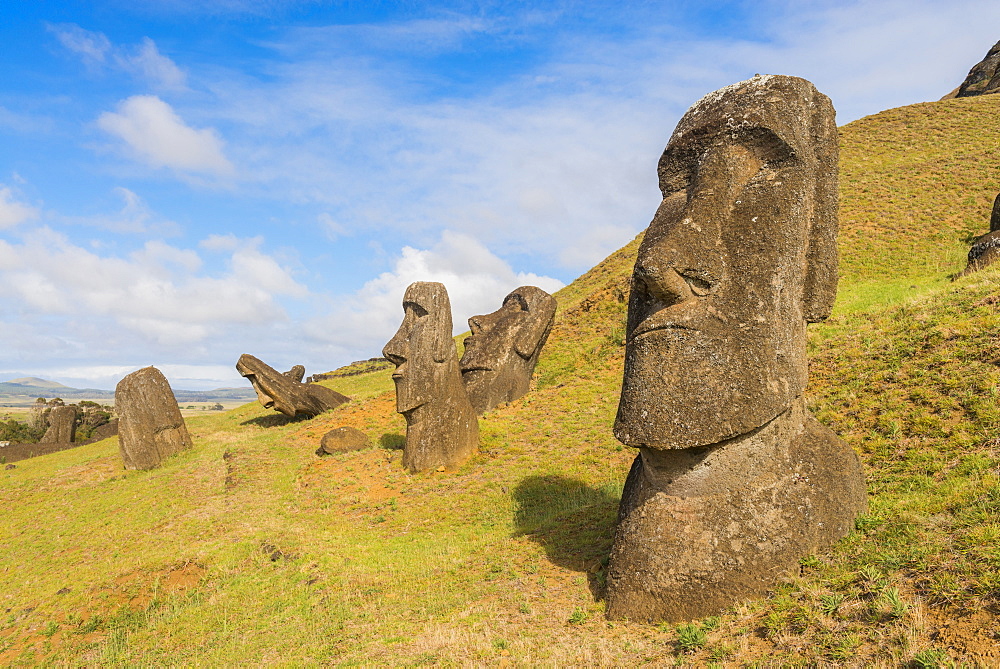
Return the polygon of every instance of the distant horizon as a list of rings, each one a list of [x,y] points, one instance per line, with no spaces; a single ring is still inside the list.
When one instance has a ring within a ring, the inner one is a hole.
[[[88,386],[81,387],[68,385],[61,382],[32,375],[22,375],[12,378],[8,378],[9,375],[0,374],[0,383],[17,383],[17,379],[30,378],[51,383],[57,383],[61,385],[57,386],[47,386],[24,384],[17,384],[22,385],[26,388],[37,388],[39,391],[39,396],[44,396],[43,390],[50,390],[56,392],[61,388],[76,391],[88,391],[86,390],[98,391],[110,394],[114,394],[114,388],[103,388]],[[220,386],[208,388],[185,388],[177,387],[171,382],[172,388],[179,392],[199,392],[221,390],[244,390],[252,391],[252,386],[248,385]]]
[[[234,0],[223,3],[54,0],[5,6],[0,64],[9,75],[0,86],[0,322],[6,342],[0,353],[0,377],[39,376],[73,387],[111,388],[128,372],[153,364],[178,388],[209,389],[241,385],[234,366],[241,353],[251,353],[279,370],[303,363],[311,375],[376,355],[402,321],[402,293],[412,281],[441,281],[449,289],[455,334],[465,330],[468,317],[492,312],[515,287],[532,284],[554,293],[643,231],[659,203],[656,163],[680,116],[702,96],[760,72],[806,77],[833,100],[841,124],[894,107],[939,99],[957,87],[1000,37],[1000,3],[977,0],[829,0],[795,4],[780,0],[647,3],[565,0],[554,2],[317,3],[310,0]]]

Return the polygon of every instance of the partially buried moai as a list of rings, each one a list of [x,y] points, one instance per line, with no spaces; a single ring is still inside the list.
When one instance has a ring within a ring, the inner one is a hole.
[[[826,319],[833,305],[837,278],[837,132],[833,105],[806,80],[786,76],[758,76],[707,95],[684,114],[660,160],[658,171],[663,200],[646,232],[635,265],[628,313],[625,370],[614,434],[622,443],[639,449],[623,490],[607,581],[607,614],[614,619],[681,621],[711,615],[736,602],[764,594],[806,554],[824,548],[849,532],[856,516],[866,508],[865,484],[858,456],[807,411],[802,397],[807,378],[806,323]]]
[[[500,309],[490,314],[470,317],[468,321],[472,334],[464,340],[465,351],[459,363],[463,382],[474,409],[480,414],[501,404],[521,397],[528,392],[533,370],[553,324],[556,310],[556,299],[544,290],[533,286],[521,286],[506,296]]]
[[[120,453],[126,469],[146,470],[158,467],[164,459],[192,446],[192,442],[169,383],[160,371],[154,367],[146,367],[124,377],[117,385],[115,393],[115,409],[119,416],[118,427]]]
[[[76,431],[77,409],[73,406],[61,406],[51,409],[49,415],[49,426],[39,443],[68,443],[74,441]]]
[[[305,369],[302,365],[296,365],[286,372],[280,373],[254,356],[247,354],[242,354],[236,365],[238,372],[250,381],[256,392],[261,405],[291,417],[301,414],[312,417],[350,401],[350,398],[329,388],[315,384],[301,384]]]
[[[403,458],[403,466],[413,472],[456,467],[469,458],[478,448],[478,420],[462,383],[455,344],[452,338],[452,322],[450,302],[444,284],[432,282],[415,282],[407,288],[403,299],[404,319],[397,332],[383,349],[383,355],[396,366],[393,378],[396,390],[397,411],[405,417],[407,427]]]

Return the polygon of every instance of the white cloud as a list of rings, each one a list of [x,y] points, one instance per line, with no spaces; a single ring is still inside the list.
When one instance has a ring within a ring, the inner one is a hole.
[[[76,24],[61,24],[59,25],[49,25],[48,29],[55,34],[60,43],[66,48],[82,57],[85,64],[89,67],[94,67],[106,63],[108,54],[112,51],[111,43],[104,34],[86,30]]]
[[[10,187],[0,185],[0,230],[14,227],[26,221],[34,219],[38,217],[39,213],[38,209],[22,202],[17,201]]]
[[[186,75],[173,61],[159,52],[154,42],[146,36],[140,44],[133,48],[122,49],[116,56],[116,60],[123,69],[134,73],[155,86],[167,89],[183,89],[186,84]]]
[[[60,24],[47,26],[64,47],[80,56],[86,66],[92,70],[104,68],[114,68],[131,74],[140,80],[156,88],[172,90],[183,90],[186,85],[186,75],[171,59],[161,54],[153,40],[145,36],[137,46],[115,46],[103,33],[89,31],[75,24]]]
[[[348,235],[350,231],[347,227],[337,221],[328,213],[322,212],[317,217],[317,221],[321,227],[327,234],[328,239],[333,240],[342,236]]]
[[[535,285],[552,293],[565,285],[556,279],[531,273],[517,272],[478,241],[467,235],[444,230],[439,242],[429,249],[403,248],[391,272],[385,272],[368,282],[355,294],[345,298],[339,297],[328,315],[306,324],[306,331],[317,345],[331,344],[356,356],[376,355],[402,322],[402,300],[406,287],[416,281],[431,281],[443,283],[447,288],[452,308],[455,334],[467,330],[467,319],[472,316],[491,312],[500,307],[504,296],[520,285]]]
[[[224,272],[202,273],[203,261],[193,250],[178,248],[153,240],[126,257],[102,256],[74,244],[64,236],[45,227],[28,233],[21,244],[0,240],[0,287],[6,303],[29,313],[44,316],[97,319],[106,317],[143,338],[154,348],[176,348],[200,343],[235,326],[273,325],[289,320],[280,298],[302,299],[309,291],[293,279],[289,271],[259,249],[260,240],[243,240],[229,255]]]
[[[223,142],[217,131],[212,128],[196,129],[187,126],[170,105],[155,96],[133,96],[119,103],[118,112],[105,112],[97,120],[98,126],[103,130],[123,140],[139,159],[154,167],[165,167],[184,172],[198,172],[226,176],[234,172],[233,166],[225,156],[223,150]]]

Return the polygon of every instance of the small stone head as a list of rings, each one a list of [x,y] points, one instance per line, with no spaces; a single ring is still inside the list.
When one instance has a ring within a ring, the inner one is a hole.
[[[450,302],[444,285],[436,282],[414,282],[407,289],[403,299],[404,319],[395,335],[383,348],[383,356],[397,366],[392,377],[396,386],[397,412],[406,413],[426,404],[440,395],[442,368],[455,361],[457,357],[455,344],[452,338],[452,322]]]
[[[760,427],[789,406],[804,389],[806,379],[805,324],[827,317],[836,294],[837,134],[832,103],[804,79],[782,76],[762,76],[713,92],[694,105],[681,120],[659,162],[658,173],[663,198],[641,244],[632,279],[627,327],[625,373],[614,435],[630,446],[666,449],[713,444]]]
[[[521,286],[506,296],[500,309],[490,314],[474,316],[468,319],[471,335],[464,340],[465,350],[460,362],[463,381],[473,406],[480,412],[521,396],[527,392],[531,376],[541,350],[551,329],[556,309],[556,300],[548,293],[534,286]]]

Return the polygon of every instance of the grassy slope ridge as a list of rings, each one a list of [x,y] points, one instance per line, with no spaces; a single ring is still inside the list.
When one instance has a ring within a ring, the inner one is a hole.
[[[633,454],[609,435],[619,389],[625,305],[635,240],[560,292],[559,317],[537,371],[535,392],[482,418],[481,454],[457,472],[410,476],[399,468],[404,421],[394,412],[388,370],[324,382],[357,400],[310,421],[292,422],[251,404],[219,416],[189,419],[196,447],[152,472],[122,472],[113,439],[0,470],[0,665],[46,661],[76,663],[479,663],[764,665],[833,663],[894,666],[955,660],[998,666],[995,632],[1000,596],[1000,411],[996,408],[1000,271],[989,270],[951,284],[946,276],[961,269],[969,235],[985,231],[998,177],[1000,95],[911,106],[869,117],[842,128],[842,285],[832,320],[811,329],[810,403],[815,413],[863,455],[871,491],[871,511],[830,554],[804,559],[801,573],[771,597],[681,629],[604,621],[600,592],[620,488]],[[353,425],[371,435],[375,449],[320,460],[312,454],[322,433],[339,425]]]

